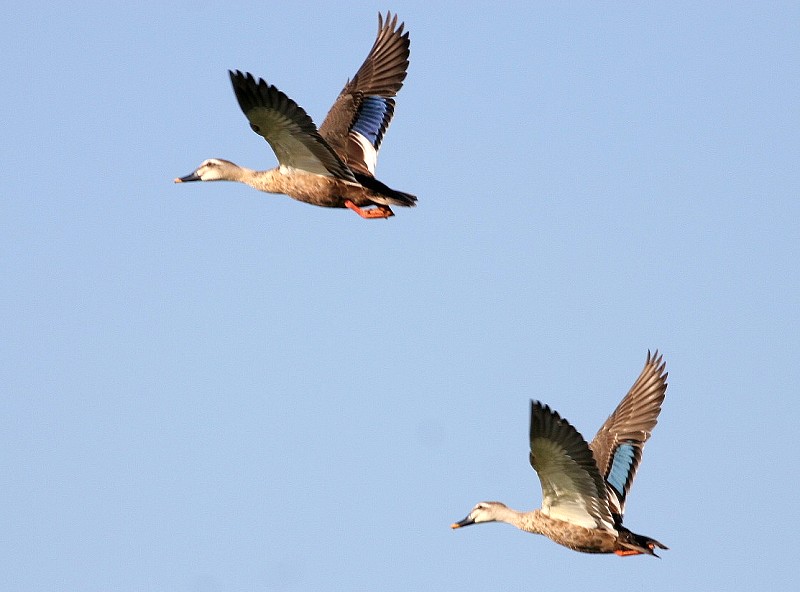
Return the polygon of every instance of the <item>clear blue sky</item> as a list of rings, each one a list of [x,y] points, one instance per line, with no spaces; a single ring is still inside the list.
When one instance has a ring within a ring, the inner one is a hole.
[[[0,26],[2,124],[0,194],[0,385],[0,556],[0,589],[11,591],[439,590],[464,592],[525,589],[796,590],[799,398],[796,367],[800,340],[800,6],[795,2],[548,3],[366,2],[195,3],[68,6],[34,1],[10,5]],[[293,96],[318,122],[374,42],[378,11],[397,10],[411,32],[411,65],[377,168],[384,183],[419,196],[419,206],[388,220],[362,220],[349,211],[317,208],[232,183],[173,185],[207,157],[222,157],[256,169],[276,162],[266,143],[249,130],[228,82],[227,68],[254,72]],[[538,508],[541,488],[527,461],[528,399],[537,398],[556,408],[590,438],[626,391],[655,347],[663,351],[671,379],[664,408],[628,502],[626,524],[669,545],[661,559],[581,555],[502,524],[449,530],[479,500],[501,500],[518,509]]]

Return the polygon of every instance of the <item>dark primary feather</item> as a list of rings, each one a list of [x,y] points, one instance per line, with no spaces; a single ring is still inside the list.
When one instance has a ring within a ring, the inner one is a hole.
[[[352,173],[321,136],[311,118],[298,104],[274,86],[268,84],[262,79],[256,81],[252,75],[237,70],[229,72],[236,97],[241,109],[248,119],[253,130],[266,139],[274,151],[281,165],[290,166],[320,174],[328,174],[350,181],[356,181]]]
[[[372,49],[354,77],[344,87],[320,128],[320,133],[352,170],[364,174],[373,175],[366,162],[363,148],[354,134],[362,134],[377,152],[394,113],[394,98],[402,86],[408,65],[410,40],[403,23],[397,24],[397,16],[388,12],[385,21],[379,13],[379,30]]]
[[[609,499],[612,511],[620,516],[624,513],[625,500],[633,482],[642,456],[644,445],[649,438],[656,423],[664,399],[667,386],[667,375],[662,357],[656,351],[653,356],[649,353],[643,370],[629,391],[599,430],[590,445],[600,472],[603,476],[611,489]]]

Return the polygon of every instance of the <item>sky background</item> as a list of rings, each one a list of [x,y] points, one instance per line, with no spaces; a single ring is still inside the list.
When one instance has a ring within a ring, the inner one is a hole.
[[[2,129],[0,191],[0,476],[0,589],[11,591],[441,590],[614,589],[797,590],[797,528],[800,314],[800,5],[795,2],[545,3],[401,2],[261,2],[222,3],[12,3],[0,23]],[[381,181],[419,196],[419,205],[387,220],[362,220],[350,211],[318,208],[230,183],[172,184],[211,156],[254,168],[271,168],[276,161],[268,145],[250,130],[230,87],[227,69],[247,70],[284,90],[320,123],[345,81],[354,74],[374,41],[378,11],[396,10],[411,32],[411,65],[377,167]],[[478,500],[501,500],[520,510],[540,506],[540,485],[527,460],[529,398],[549,403],[590,439],[639,374],[649,348],[663,351],[669,373],[667,400],[627,504],[626,525],[671,547],[661,558],[582,555],[500,523],[450,531]]]

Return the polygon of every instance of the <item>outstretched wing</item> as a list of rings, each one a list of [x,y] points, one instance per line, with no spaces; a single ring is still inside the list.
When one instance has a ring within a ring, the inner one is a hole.
[[[394,98],[402,86],[408,65],[410,40],[408,32],[403,33],[404,23],[397,24],[397,16],[388,11],[385,19],[379,14],[379,30],[373,47],[354,77],[344,87],[320,128],[320,134],[352,170],[370,176],[374,176],[378,152],[384,135],[393,117],[395,103]]]
[[[644,368],[634,384],[615,410],[602,426],[589,446],[593,452],[598,468],[608,487],[609,502],[612,512],[620,517],[624,514],[626,496],[633,482],[642,454],[644,446],[657,422],[667,387],[665,367],[662,357],[656,351],[654,355],[648,354]]]
[[[322,175],[336,177],[350,181],[355,181],[353,174],[347,166],[322,137],[311,119],[304,110],[285,94],[272,85],[268,85],[262,78],[256,81],[252,75],[236,71],[228,71],[239,104],[254,131],[266,139],[274,151],[281,166],[291,167]]]
[[[588,528],[614,529],[614,523],[607,503],[605,486],[587,442],[570,423],[542,403],[532,400],[530,430],[530,463],[539,476],[542,488],[542,512],[550,517]]]

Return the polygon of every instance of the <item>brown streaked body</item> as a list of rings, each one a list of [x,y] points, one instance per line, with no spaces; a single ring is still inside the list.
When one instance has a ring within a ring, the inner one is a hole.
[[[590,445],[573,426],[545,404],[531,401],[530,448],[530,463],[539,476],[542,488],[542,508],[527,512],[520,512],[495,501],[478,503],[466,518],[450,526],[456,528],[484,522],[506,522],[524,531],[546,536],[555,542],[576,551],[587,553],[614,553],[621,556],[645,554],[656,556],[655,548],[668,549],[662,543],[645,536],[634,533],[622,525],[626,497],[634,479],[645,443],[649,438],[656,423],[667,388],[665,365],[657,351],[652,357],[649,352],[644,368],[632,387],[598,432]]]
[[[186,177],[176,179],[175,182],[185,182],[197,180],[191,176],[209,175],[209,170],[214,170],[213,175],[221,175],[217,179],[207,178],[201,180],[224,180],[240,182],[260,191],[287,195],[299,201],[323,207],[338,208],[348,207],[343,201],[349,201],[358,207],[367,207],[385,200],[384,196],[360,184],[333,177],[322,176],[299,169],[291,169],[283,167],[261,171],[244,168],[222,159],[210,159],[201,164],[197,171]]]
[[[230,161],[216,158],[206,160],[191,174],[175,179],[175,183],[197,181],[237,181],[264,192],[285,194],[299,201],[323,207],[352,209],[364,218],[387,218],[394,215],[390,206],[414,207],[417,197],[393,189],[374,178],[379,147],[394,114],[395,98],[406,76],[410,42],[403,23],[397,24],[397,16],[387,12],[386,20],[379,14],[378,36],[368,56],[354,77],[345,86],[319,129],[300,106],[277,88],[240,71],[229,72],[237,100],[253,130],[268,142],[278,158],[279,166],[263,172],[238,166]]]

